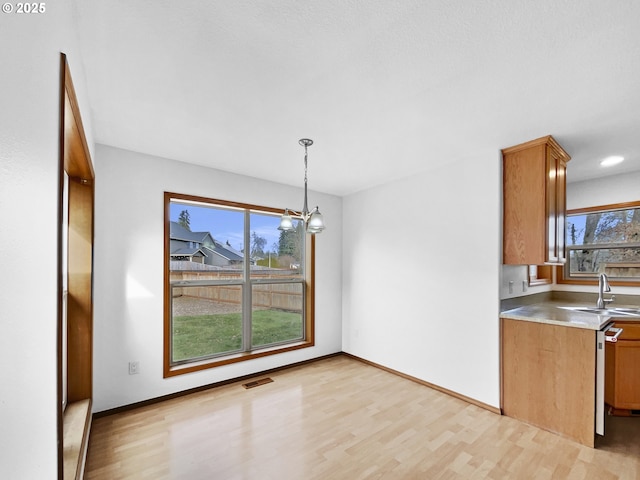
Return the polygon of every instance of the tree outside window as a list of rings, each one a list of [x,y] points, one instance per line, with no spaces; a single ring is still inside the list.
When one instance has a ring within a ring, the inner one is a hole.
[[[632,281],[640,281],[640,202],[629,204],[604,206],[567,212],[568,263],[564,270],[564,279],[582,279],[595,278],[601,273],[606,273],[609,277]]]

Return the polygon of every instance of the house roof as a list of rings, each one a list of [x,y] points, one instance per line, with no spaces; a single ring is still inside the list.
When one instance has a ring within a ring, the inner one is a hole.
[[[233,262],[239,262],[243,260],[243,256],[230,249],[224,247],[219,242],[215,242],[213,250],[207,246],[203,247],[206,249],[212,251],[216,254],[221,256]]]
[[[171,221],[170,224],[170,237],[171,239],[204,243],[206,237],[210,237],[213,243],[213,238],[209,232],[193,232],[188,230],[178,223]]]
[[[192,255],[199,251],[204,255],[216,254],[232,262],[239,262],[243,260],[242,253],[214,239],[210,232],[191,232],[178,223],[172,221],[170,224],[170,239],[172,244],[171,251],[171,256],[182,255]],[[201,245],[197,247],[186,244],[188,242],[196,242]],[[180,245],[183,241],[186,245]],[[209,242],[205,243],[208,238]]]
[[[202,257],[203,256],[207,256],[207,254],[200,248],[196,248],[182,247],[171,251],[169,256],[196,256],[197,253],[200,253]]]

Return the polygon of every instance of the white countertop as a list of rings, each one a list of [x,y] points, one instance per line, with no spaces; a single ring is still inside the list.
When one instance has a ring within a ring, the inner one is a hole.
[[[613,311],[611,315],[602,315],[572,310],[562,307],[578,307],[593,308],[593,306],[585,305],[570,304],[561,302],[547,302],[535,304],[527,305],[501,312],[500,318],[528,321],[571,327],[595,330],[599,330],[614,319],[630,318],[615,314]]]

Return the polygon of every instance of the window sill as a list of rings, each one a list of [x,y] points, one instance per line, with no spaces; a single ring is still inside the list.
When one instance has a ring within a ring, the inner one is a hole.
[[[598,280],[597,276],[593,277],[571,278],[565,278],[564,273],[564,267],[559,267],[556,283],[560,284],[575,285],[598,285]],[[640,286],[640,280],[634,279],[626,279],[609,277],[609,282],[611,286],[623,286],[636,287]]]
[[[249,352],[245,352],[201,361],[172,366],[165,362],[164,378],[176,376],[216,367],[250,360],[262,357],[286,352],[311,347],[315,345],[314,340],[308,341],[304,340],[299,342],[260,349]]]
[[[88,446],[91,421],[91,399],[87,399],[68,404],[64,412],[63,429],[63,465],[64,479],[72,479],[83,478],[84,468]]]

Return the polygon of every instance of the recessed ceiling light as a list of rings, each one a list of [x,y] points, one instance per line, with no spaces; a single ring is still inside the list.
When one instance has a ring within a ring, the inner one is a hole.
[[[624,161],[624,157],[620,156],[610,156],[601,161],[600,164],[601,166],[606,167],[612,166],[620,163]]]

